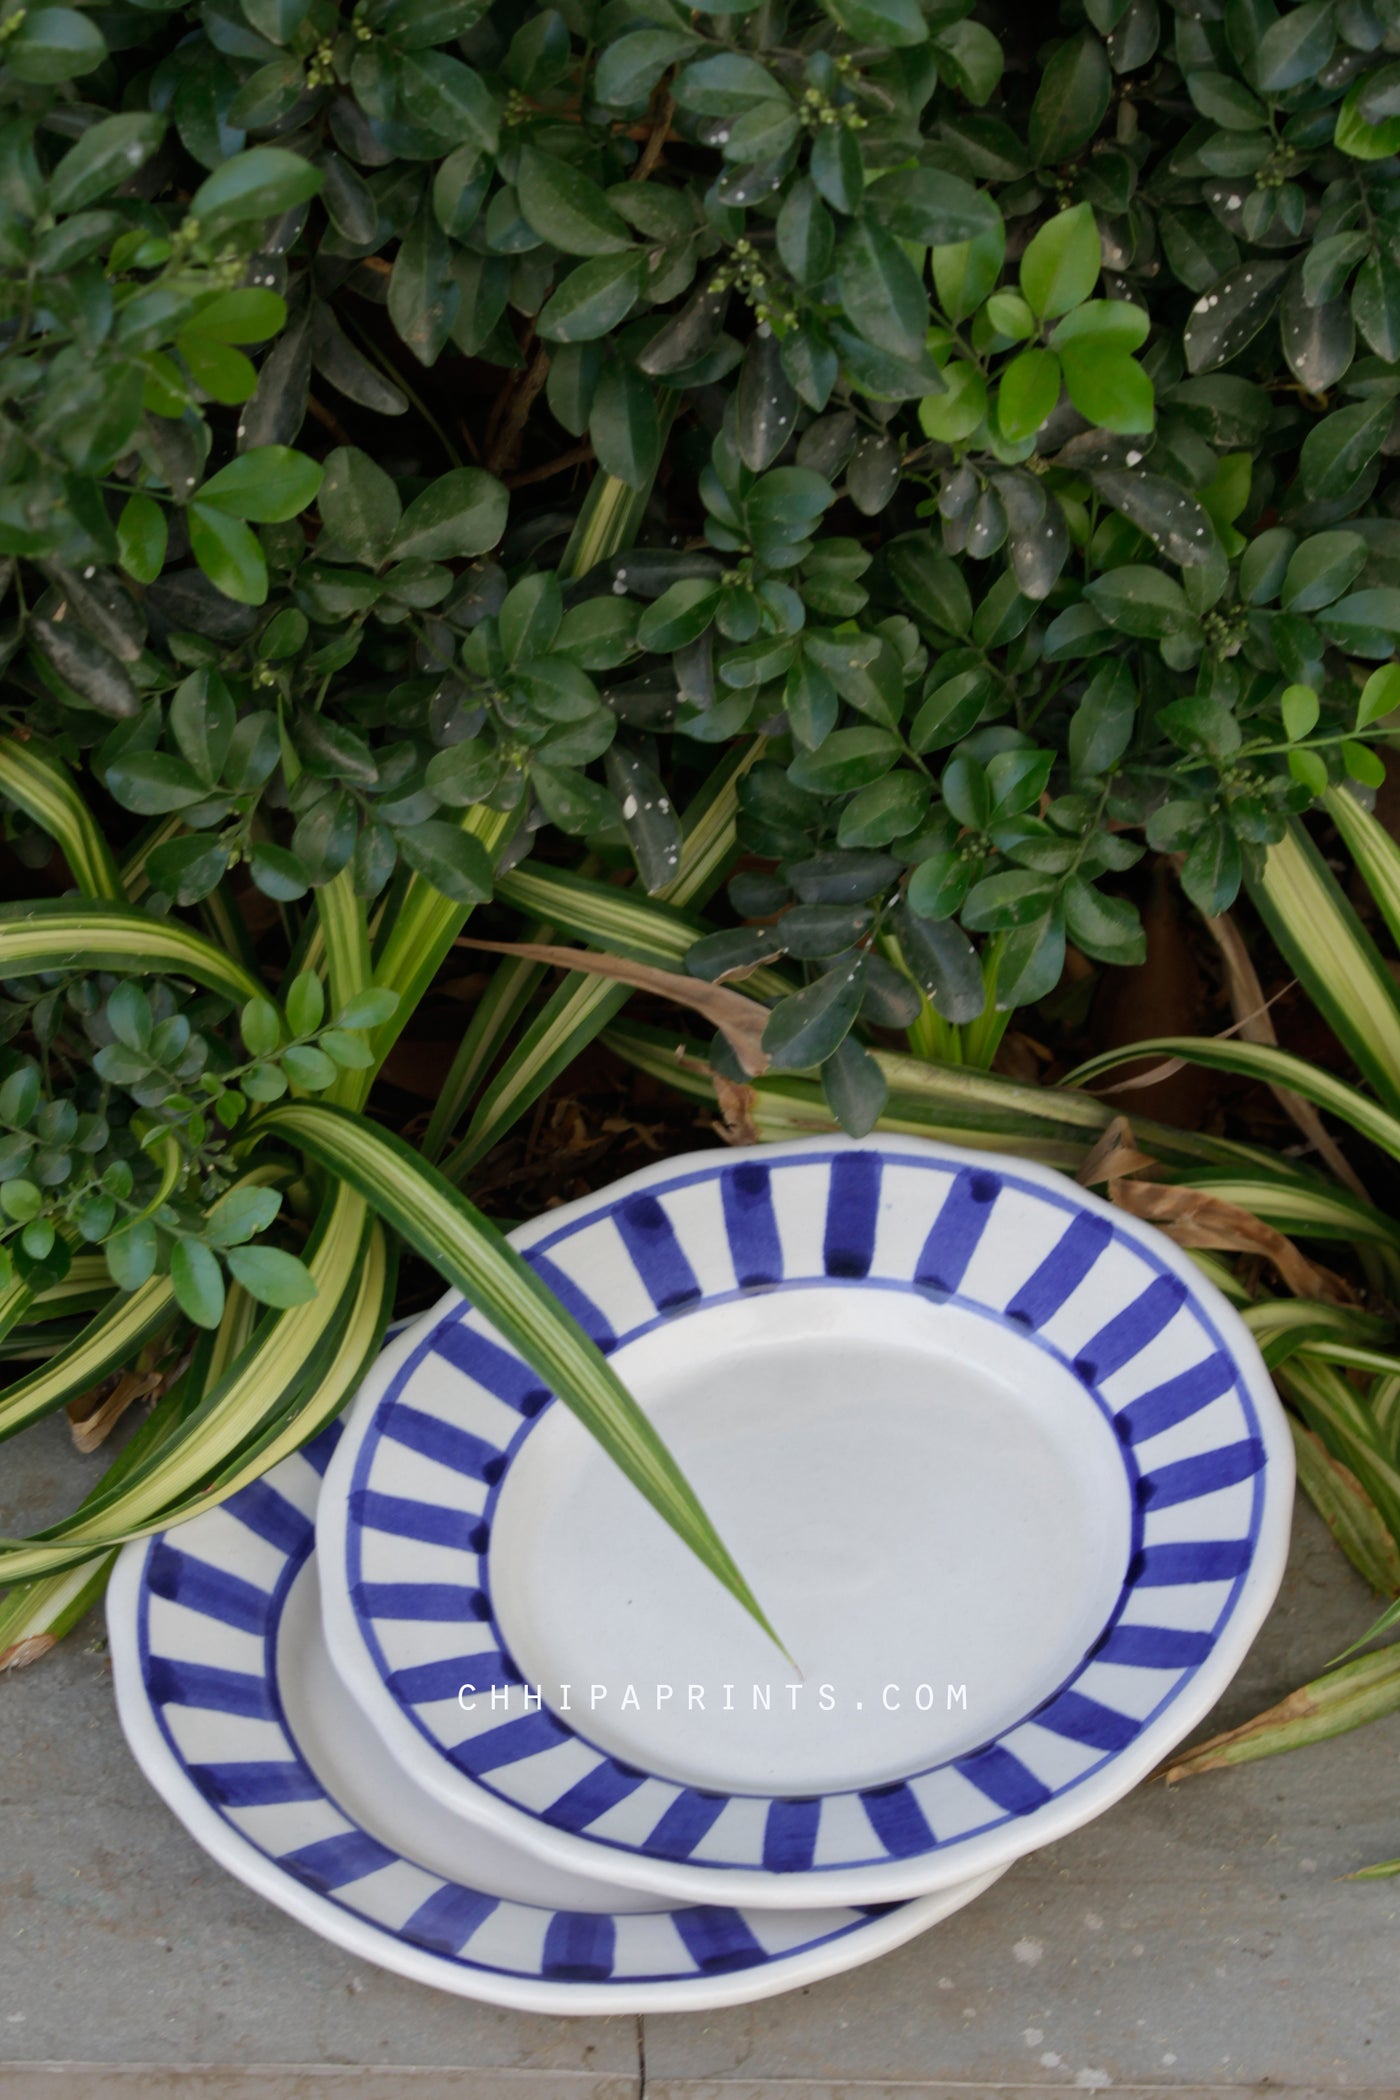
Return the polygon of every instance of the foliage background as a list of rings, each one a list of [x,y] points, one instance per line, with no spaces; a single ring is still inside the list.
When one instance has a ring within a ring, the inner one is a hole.
[[[870,1127],[983,1129],[1077,1164],[1108,1112],[1030,1103],[985,1078],[1013,1012],[1054,996],[1068,959],[1111,969],[1143,960],[1138,861],[1169,855],[1191,900],[1214,918],[1266,873],[1307,808],[1375,791],[1399,696],[1400,7],[1392,0],[1066,1],[1057,12],[937,0],[515,6],[467,0],[212,0],[200,7],[7,5],[0,9],[0,547],[4,567],[1,780],[9,839],[40,894],[1,916],[0,1186],[7,1346],[42,1362],[0,1401],[0,1429],[16,1429],[147,1351],[171,1402],[133,1476],[0,1570],[79,1589],[110,1542],[247,1477],[342,1403],[393,1303],[393,1234],[492,1302],[700,1543],[705,1533],[581,1335],[521,1280],[461,1191],[499,1139],[656,971],[719,1028],[689,1054],[707,1092],[768,1074],[767,1114]],[[491,900],[542,952],[507,958],[474,1013],[417,1155],[384,1135],[371,1086],[472,911]],[[560,936],[610,956],[620,978],[575,969],[552,991],[544,953]],[[621,1046],[660,1071],[662,1048],[631,1023]],[[1202,1164],[1186,1138],[1158,1148],[1169,1173]]]

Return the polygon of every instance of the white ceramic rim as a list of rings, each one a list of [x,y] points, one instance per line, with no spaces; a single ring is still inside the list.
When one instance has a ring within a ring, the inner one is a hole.
[[[1263,1504],[1253,1554],[1233,1610],[1210,1653],[1163,1715],[1145,1725],[1129,1747],[1050,1803],[944,1851],[857,1867],[784,1873],[665,1860],[598,1844],[587,1836],[558,1829],[487,1791],[441,1756],[397,1704],[380,1676],[352,1603],[346,1576],[349,1488],[361,1446],[372,1433],[376,1408],[404,1361],[462,1295],[451,1290],[392,1343],[372,1368],[345,1418],[345,1432],[331,1461],[316,1516],[325,1639],[336,1670],[387,1747],[418,1784],[460,1815],[563,1867],[678,1900],[778,1908],[874,1903],[922,1896],[998,1868],[1088,1823],[1131,1791],[1209,1712],[1234,1677],[1272,1606],[1284,1573],[1290,1543],[1295,1457],[1288,1421],[1253,1337],[1230,1302],[1173,1241],[1054,1170],[1017,1156],[879,1132],[863,1140],[824,1135],[726,1151],[709,1150],[670,1157],[514,1229],[511,1244],[524,1250],[620,1199],[691,1171],[750,1157],[761,1162],[846,1152],[944,1159],[962,1168],[1010,1171],[1111,1220],[1115,1230],[1181,1278],[1229,1346],[1257,1414],[1265,1455]]]
[[[857,1968],[919,1935],[979,1897],[1005,1870],[987,1871],[948,1889],[894,1907],[847,1929],[840,1937],[736,1971],[656,1982],[607,1984],[509,1976],[474,1967],[412,1943],[309,1888],[235,1829],[201,1794],[167,1741],[146,1694],[139,1653],[139,1604],[150,1539],[131,1542],[118,1557],[108,1589],[107,1621],[118,1714],[130,1749],[147,1778],[197,1844],[237,1879],[322,1938],[386,1970],[442,1991],[514,2009],[574,2017],[716,2009],[760,2000]]]

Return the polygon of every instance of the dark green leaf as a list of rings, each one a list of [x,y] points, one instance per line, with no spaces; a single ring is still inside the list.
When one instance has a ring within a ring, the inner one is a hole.
[[[521,146],[515,182],[523,216],[541,237],[568,255],[594,256],[626,250],[631,243],[630,229],[609,203],[601,187],[577,167],[525,145]]]
[[[438,561],[484,554],[497,544],[505,527],[509,499],[503,485],[493,476],[475,467],[454,469],[438,477],[407,509],[392,542],[391,552],[396,559],[414,558]]]
[[[863,987],[864,957],[857,952],[848,956],[806,988],[780,1001],[773,1009],[764,1028],[762,1043],[776,1070],[807,1070],[819,1065],[832,1056],[849,1031],[859,1012]]]
[[[538,332],[544,340],[569,343],[599,339],[611,333],[627,315],[642,290],[646,272],[645,257],[639,250],[601,255],[580,264],[564,278],[541,314]]]
[[[1087,30],[1059,45],[1044,68],[1030,113],[1028,131],[1030,147],[1039,165],[1055,164],[1072,158],[1094,137],[1108,109],[1112,93],[1112,77],[1107,54],[1099,37]]]
[[[938,920],[921,916],[916,909],[904,904],[896,914],[896,925],[903,959],[917,983],[921,985],[942,1018],[959,1025],[979,1018],[987,1001],[978,955],[960,928],[949,919]]]
[[[873,1056],[848,1035],[821,1067],[822,1088],[828,1105],[847,1135],[857,1138],[865,1137],[874,1129],[884,1109],[888,1096],[888,1084],[880,1067]]]

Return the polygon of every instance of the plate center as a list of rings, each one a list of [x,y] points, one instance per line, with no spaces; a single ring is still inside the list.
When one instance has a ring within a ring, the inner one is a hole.
[[[1035,1707],[1072,1673],[1116,1602],[1130,1552],[1131,1498],[1119,1443],[1084,1386],[1035,1343],[1001,1322],[895,1288],[828,1285],[763,1293],[682,1314],[616,1352],[613,1365],[662,1434],[798,1667],[794,1669],[627,1482],[568,1411],[554,1403],[525,1441],[504,1481],[492,1529],[491,1594],[505,1643],[526,1681],[584,1737],[624,1760],[703,1788],[798,1795],[882,1783],[971,1750]]]

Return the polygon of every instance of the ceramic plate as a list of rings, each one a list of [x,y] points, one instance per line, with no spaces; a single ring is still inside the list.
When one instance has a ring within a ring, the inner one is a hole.
[[[996,1877],[988,1874],[942,1896],[863,1912],[852,1908],[752,1914],[731,1907],[659,1908],[656,1899],[576,1876],[464,1824],[404,1779],[335,1678],[322,1641],[312,1532],[314,1508],[336,1429],[216,1511],[122,1553],[110,1588],[108,1617],[119,1707],[127,1737],[143,1769],[198,1842],[234,1874],[324,1937],[413,1980],[514,2007],[569,2014],[707,2008],[759,1998],[851,1968],[908,1939],[971,1900]]]
[[[791,1668],[478,1314],[452,1297],[392,1346],[358,1398],[319,1510],[327,1638],[338,1669],[398,1761],[444,1804],[564,1865],[676,1897],[781,1905],[878,1901],[944,1886],[1007,1861],[1097,1814],[1144,1774],[1207,1712],[1237,1667],[1274,1596],[1286,1553],[1293,1473],[1291,1438],[1261,1360],[1242,1322],[1174,1244],[1049,1171],[915,1140],[815,1141],[675,1159],[521,1229],[514,1241],[604,1349],[663,1433],[796,1661]]]

